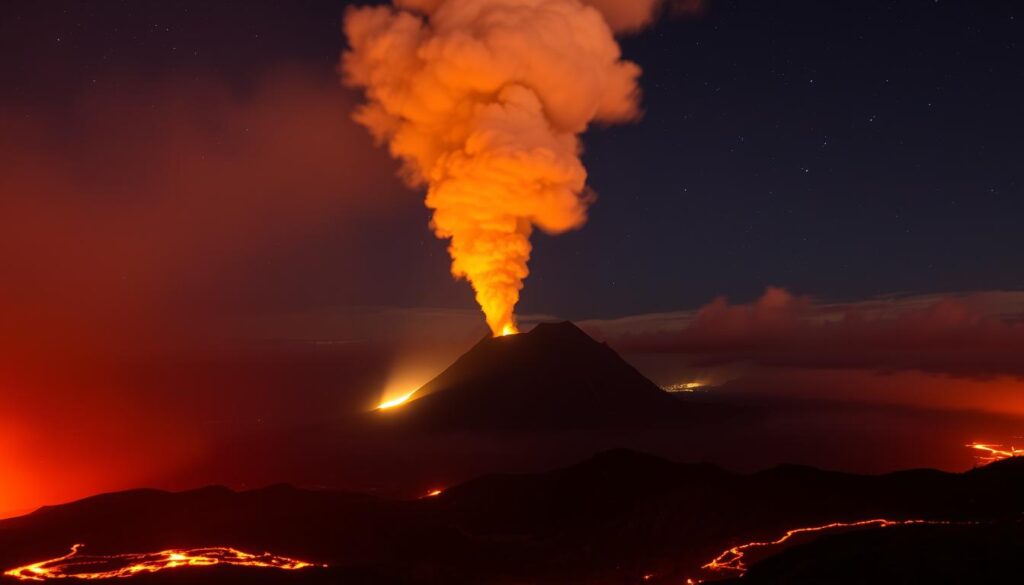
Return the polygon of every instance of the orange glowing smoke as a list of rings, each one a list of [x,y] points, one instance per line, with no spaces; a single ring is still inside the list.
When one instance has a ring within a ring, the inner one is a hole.
[[[981,464],[987,464],[1010,458],[1024,456],[1024,449],[1018,449],[1012,446],[1007,449],[1002,445],[973,442],[965,446],[979,452],[975,456],[977,462]]]
[[[878,527],[882,528],[896,526],[929,524],[927,525],[950,524],[945,521],[873,519],[853,522],[839,522],[818,526],[793,529],[788,531],[776,540],[761,542],[757,541],[731,547],[706,564],[701,568],[714,572],[732,572],[741,575],[745,573],[748,568],[744,561],[745,554],[752,549],[779,546],[796,536],[809,533],[814,533],[844,529],[868,527]]]
[[[531,250],[530,237],[535,227],[554,235],[578,228],[586,222],[591,195],[587,190],[579,137],[592,122],[616,123],[632,120],[638,115],[638,66],[625,60],[602,11],[637,0],[604,0],[595,8],[576,0],[393,0],[394,5],[356,8],[346,12],[345,31],[350,48],[343,56],[342,67],[345,83],[365,90],[367,101],[354,116],[403,163],[403,176],[411,186],[427,186],[426,204],[433,212],[431,225],[438,238],[448,239],[454,277],[468,279],[494,336],[515,332],[514,311],[527,274]],[[646,0],[637,15],[638,23],[651,14],[653,3]]]
[[[86,555],[78,554],[84,545],[76,543],[67,555],[53,559],[39,562],[6,571],[3,575],[25,581],[39,581],[68,578],[88,580],[97,579],[123,578],[175,568],[225,565],[296,570],[317,566],[324,566],[265,553],[256,555],[225,547],[203,548],[189,550],[177,549],[151,553],[108,555]]]

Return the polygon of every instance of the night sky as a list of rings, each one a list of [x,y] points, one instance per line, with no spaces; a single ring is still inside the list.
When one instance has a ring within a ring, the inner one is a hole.
[[[623,42],[625,56],[643,66],[644,118],[634,125],[593,129],[585,138],[590,184],[600,197],[584,230],[557,238],[539,237],[520,311],[581,319],[696,307],[718,295],[750,301],[772,284],[824,299],[853,299],[889,293],[921,293],[1021,288],[1020,251],[1024,242],[1019,154],[1024,150],[1024,87],[1018,11],[1011,3],[932,2],[870,2],[842,7],[820,2],[717,2],[702,16],[671,16]],[[131,101],[138,87],[166,83],[185,90],[196,78],[213,79],[243,97],[271,71],[294,67],[326,91],[336,81],[342,3],[332,2],[231,2],[13,3],[3,21],[0,102],[29,105],[53,116],[71,116],[80,101],[96,95]],[[251,305],[254,310],[305,309],[352,304],[471,307],[468,288],[448,278],[443,244],[431,238],[419,197],[383,172],[356,196],[374,200],[386,209],[332,234],[331,220],[296,227],[254,272],[251,257],[232,257],[234,290],[198,291],[199,301]],[[353,132],[352,140],[369,149],[370,139]],[[109,202],[84,200],[74,205],[101,206]],[[352,103],[338,100],[339,112]]]
[[[452,279],[446,245],[432,234],[422,192],[398,180],[399,165],[350,116],[362,96],[338,83],[345,1],[263,2],[46,2],[7,0],[0,26],[0,427],[0,516],[110,488],[257,482],[247,471],[213,477],[197,472],[242,436],[284,429],[365,408],[394,380],[416,388],[487,331],[468,284]],[[851,460],[850,468],[873,471],[903,465],[961,466],[969,457],[950,449],[972,439],[1006,440],[1005,429],[1024,429],[1024,245],[1021,155],[1024,151],[1024,12],[1015,3],[930,0],[840,3],[805,0],[780,1],[686,1],[643,30],[620,38],[624,57],[642,66],[643,116],[634,123],[592,128],[583,136],[585,165],[597,200],[583,229],[554,237],[536,233],[530,271],[517,311],[524,325],[555,318],[576,320],[662,384],[699,380],[734,393],[853,400],[1008,417],[991,437],[953,435],[937,452],[918,444],[881,461]]]

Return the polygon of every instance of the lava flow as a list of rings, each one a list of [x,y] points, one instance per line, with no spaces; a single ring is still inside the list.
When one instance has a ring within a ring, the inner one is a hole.
[[[418,390],[413,391],[392,399],[383,401],[377,406],[377,410],[388,410],[402,405],[406,403],[415,395]]]
[[[748,567],[744,561],[745,554],[752,549],[768,547],[781,545],[798,535],[844,529],[867,527],[871,526],[880,528],[909,525],[922,525],[949,524],[945,521],[872,519],[852,522],[837,522],[819,526],[798,528],[790,530],[776,540],[770,541],[755,541],[729,548],[701,568],[714,572],[732,572],[742,575],[747,571]]]
[[[1018,449],[1012,446],[1007,449],[1002,445],[973,442],[965,446],[980,452],[974,456],[977,462],[984,465],[1010,458],[1024,456],[1024,449]]]
[[[73,578],[85,580],[123,578],[175,568],[225,565],[296,570],[325,565],[319,565],[266,553],[252,554],[228,547],[199,548],[190,550],[174,549],[151,553],[140,553],[109,555],[85,555],[79,554],[84,545],[76,543],[67,555],[27,565],[6,571],[3,575],[25,581],[43,581],[53,579]]]

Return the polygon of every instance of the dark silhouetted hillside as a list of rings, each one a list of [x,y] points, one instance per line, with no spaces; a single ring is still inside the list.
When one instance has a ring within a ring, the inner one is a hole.
[[[799,585],[822,584],[846,585],[865,584],[881,585],[896,584],[1014,584],[1022,581],[1018,559],[1024,558],[1024,525],[1019,522],[1001,522],[992,524],[960,525],[907,526],[857,531],[820,537],[807,544],[796,546],[753,565],[743,578],[729,581],[738,585]]]
[[[179,493],[142,490],[99,496],[0,522],[0,566],[4,569],[64,554],[73,543],[85,543],[91,553],[144,552],[178,547],[229,546],[331,564],[330,568],[294,573],[230,568],[162,573],[145,578],[154,582],[191,583],[253,573],[245,582],[318,583],[498,584],[503,583],[639,583],[643,574],[659,576],[650,582],[679,583],[727,547],[752,540],[773,539],[790,528],[873,518],[975,521],[981,526],[1015,521],[1024,507],[1024,461],[1008,460],[959,475],[924,469],[870,477],[786,465],[750,475],[731,473],[710,465],[680,464],[629,450],[607,451],[579,464],[545,473],[485,476],[449,489],[437,497],[408,501],[394,501],[345,493],[303,490],[283,485],[242,493],[214,487]],[[858,555],[872,554],[852,533],[849,547],[834,539],[836,550],[814,557],[870,565]],[[771,583],[770,571],[819,570],[809,561],[794,561],[796,568],[767,561],[758,568]],[[974,548],[985,551],[992,534],[979,530]],[[910,546],[926,563],[930,547],[914,542]],[[950,543],[975,538],[974,532],[953,533]],[[932,531],[922,530],[904,538],[931,538]],[[945,543],[934,550],[949,551]]]
[[[528,333],[482,340],[419,391],[420,396],[392,415],[404,424],[422,428],[446,430],[478,429],[491,431],[510,430],[552,430],[674,427],[720,418],[727,409],[720,406],[682,404],[642,375],[605,344],[597,342],[570,322],[540,324]]]

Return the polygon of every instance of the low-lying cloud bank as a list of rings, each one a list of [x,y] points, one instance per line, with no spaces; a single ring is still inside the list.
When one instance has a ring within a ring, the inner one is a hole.
[[[741,363],[772,367],[827,369],[863,369],[884,372],[915,371],[985,379],[1000,376],[1024,377],[1024,292],[983,292],[955,295],[914,296],[841,303],[824,303],[777,288],[769,288],[758,301],[748,304],[733,304],[721,297],[695,311],[630,317],[611,321],[588,321],[582,325],[623,352],[642,354],[680,354],[696,367],[710,367]]]

